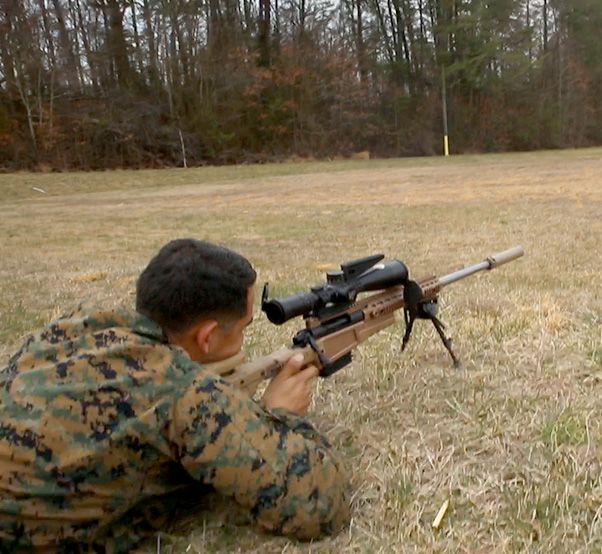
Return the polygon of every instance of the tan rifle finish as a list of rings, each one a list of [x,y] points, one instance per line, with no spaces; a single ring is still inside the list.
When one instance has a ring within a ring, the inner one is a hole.
[[[360,299],[343,311],[336,314],[337,318],[347,313],[363,312],[363,320],[316,340],[317,345],[329,361],[334,362],[346,355],[372,335],[395,323],[395,312],[407,306],[404,300],[404,285],[398,285],[385,290]],[[321,368],[320,362],[316,353],[310,346],[300,347],[291,346],[282,348],[268,355],[260,357],[242,364],[242,353],[214,365],[211,369],[235,385],[246,389],[253,395],[259,383],[276,375],[291,357],[298,353],[302,353],[306,364],[313,364]],[[484,263],[473,266],[472,272],[483,269],[491,269],[520,257],[525,253],[521,245],[489,257]],[[422,291],[422,301],[434,300],[443,287],[440,279],[433,275],[416,281]],[[313,329],[330,321],[308,316],[306,320],[306,329]],[[441,279],[452,277],[456,274],[451,274]],[[455,273],[462,273],[462,269]],[[461,275],[457,279],[465,277]]]
[[[333,362],[345,356],[372,335],[395,323],[395,312],[406,305],[403,298],[403,284],[369,296],[354,303],[344,311],[336,315],[339,317],[347,313],[363,312],[363,320],[316,340],[317,345],[326,357]],[[313,364],[320,368],[320,363],[316,353],[309,345],[305,347],[284,347],[268,355],[257,358],[234,368],[234,359],[224,360],[223,367],[210,368],[232,383],[253,393],[260,382],[275,376],[291,357],[298,353],[302,353],[306,364]],[[322,325],[325,321],[311,317],[306,319],[307,330]],[[419,281],[431,282],[434,277]]]

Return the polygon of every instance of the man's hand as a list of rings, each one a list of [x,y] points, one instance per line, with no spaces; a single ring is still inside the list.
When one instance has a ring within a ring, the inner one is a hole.
[[[312,399],[313,389],[313,384],[312,379],[318,375],[319,371],[314,365],[309,365],[303,368],[304,362],[303,354],[296,354],[287,362],[276,376],[272,379],[265,392],[262,401],[263,405],[269,409],[279,408],[281,407],[297,413],[302,416],[306,414],[308,410]]]

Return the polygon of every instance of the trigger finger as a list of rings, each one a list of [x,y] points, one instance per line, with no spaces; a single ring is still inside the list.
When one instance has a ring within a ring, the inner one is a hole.
[[[307,378],[309,379],[317,377],[319,374],[319,369],[314,365],[309,365],[302,371],[307,372]]]

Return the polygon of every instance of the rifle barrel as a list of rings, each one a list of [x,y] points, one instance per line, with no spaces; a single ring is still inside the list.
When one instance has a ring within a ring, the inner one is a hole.
[[[500,252],[491,256],[484,261],[466,268],[461,269],[439,278],[439,285],[442,287],[483,270],[490,270],[498,266],[516,259],[524,254],[524,250],[522,246],[517,246],[502,252]]]

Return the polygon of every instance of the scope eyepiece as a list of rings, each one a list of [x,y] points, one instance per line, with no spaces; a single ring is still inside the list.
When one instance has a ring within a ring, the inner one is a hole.
[[[271,323],[277,324],[281,324],[297,316],[307,314],[315,309],[320,302],[319,296],[312,292],[302,292],[288,297],[267,301],[262,304],[262,308]]]

